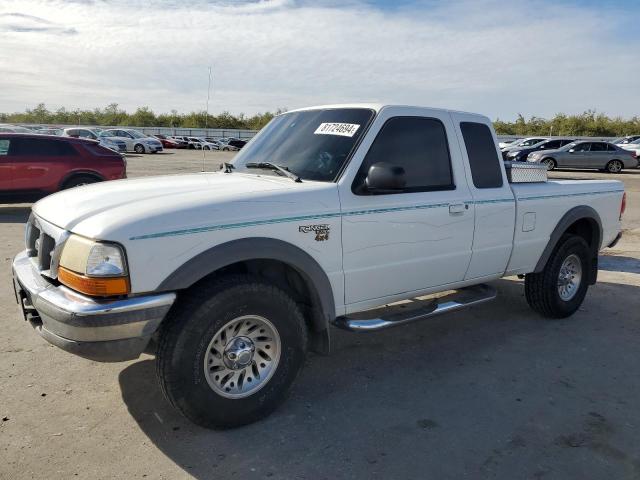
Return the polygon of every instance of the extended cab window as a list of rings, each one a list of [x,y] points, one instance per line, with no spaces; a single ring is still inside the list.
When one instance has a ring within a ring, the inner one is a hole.
[[[503,183],[501,167],[492,134],[488,126],[484,124],[473,122],[462,122],[460,125],[471,169],[473,182],[476,188],[497,188],[502,187]]]
[[[366,195],[372,193],[366,190],[365,179],[370,167],[377,163],[385,163],[403,168],[406,182],[405,188],[394,193],[429,191],[436,190],[450,190],[455,189],[452,173],[447,138],[444,125],[437,119],[417,117],[396,117],[388,120],[378,134],[366,155],[355,179],[352,189],[356,195]]]

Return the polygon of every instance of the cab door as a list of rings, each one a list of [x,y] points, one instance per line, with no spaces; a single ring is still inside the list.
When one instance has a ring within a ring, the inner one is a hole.
[[[338,183],[342,212],[343,265],[345,284],[345,303],[347,312],[382,304],[397,298],[406,298],[439,286],[463,281],[470,262],[474,223],[474,208],[464,171],[454,128],[448,112],[410,107],[385,107],[379,113],[350,163],[351,167]],[[402,174],[404,185],[394,190],[378,191],[367,188],[367,177],[372,166],[384,164]]]

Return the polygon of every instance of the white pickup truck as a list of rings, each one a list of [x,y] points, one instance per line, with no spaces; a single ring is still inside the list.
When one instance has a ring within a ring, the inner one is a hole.
[[[331,324],[353,331],[373,331],[473,305],[496,297],[488,282],[507,276],[524,275],[525,298],[533,309],[546,318],[568,317],[577,310],[597,276],[598,252],[619,240],[624,202],[623,184],[616,181],[548,181],[514,184],[504,166],[490,119],[480,115],[420,107],[372,105],[344,105],[301,109],[277,116],[233,160],[217,172],[111,181],[54,194],[36,203],[26,228],[26,248],[13,261],[14,287],[25,317],[47,341],[77,355],[100,361],[130,360],[145,352],[155,353],[159,383],[169,401],[193,422],[215,429],[250,423],[272,412],[282,401],[304,363],[307,350],[328,353]]]

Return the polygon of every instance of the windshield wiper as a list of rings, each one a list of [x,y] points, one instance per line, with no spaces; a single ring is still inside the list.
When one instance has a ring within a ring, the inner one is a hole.
[[[253,163],[248,163],[244,166],[247,168],[270,169],[276,171],[289,178],[290,178],[296,182],[300,183],[302,182],[301,178],[297,175],[291,172],[287,169],[281,166],[268,162],[251,162]]]
[[[232,173],[235,168],[235,166],[231,163],[227,162],[223,162],[221,165],[221,171],[222,169],[224,173]]]

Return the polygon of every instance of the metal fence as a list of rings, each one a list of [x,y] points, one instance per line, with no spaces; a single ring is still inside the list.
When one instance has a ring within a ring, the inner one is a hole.
[[[217,139],[231,137],[246,140],[250,139],[259,131],[255,130],[239,129],[197,128],[149,127],[113,126],[70,125],[63,125],[59,124],[51,125],[27,125],[23,125],[28,128],[40,127],[56,129],[73,128],[98,128],[103,130],[112,128],[123,129],[132,129],[140,131],[148,135],[161,134],[168,136],[212,137]]]

